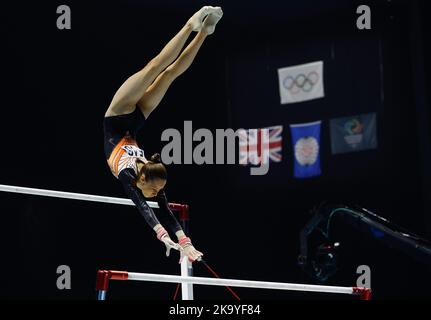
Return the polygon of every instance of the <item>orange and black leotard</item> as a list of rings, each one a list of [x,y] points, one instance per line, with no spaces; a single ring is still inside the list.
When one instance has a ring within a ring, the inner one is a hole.
[[[153,210],[148,205],[140,189],[135,186],[135,182],[137,175],[137,171],[136,160],[138,159],[146,163],[147,161],[143,150],[138,145],[136,141],[136,135],[138,130],[142,128],[146,119],[137,107],[133,113],[116,116],[105,117],[103,122],[104,134],[104,150],[108,165],[112,173],[122,184],[126,194],[135,204],[139,211],[151,228],[160,223]],[[160,209],[164,214],[160,215],[163,224],[166,224],[173,233],[182,229],[180,225],[170,209],[168,203],[164,190],[161,190],[156,197]]]

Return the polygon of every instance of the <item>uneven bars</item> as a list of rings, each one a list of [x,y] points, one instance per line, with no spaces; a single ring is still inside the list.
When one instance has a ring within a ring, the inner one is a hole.
[[[61,198],[87,201],[107,203],[125,205],[134,206],[135,204],[129,199],[113,197],[102,196],[68,192],[49,190],[33,188],[13,186],[9,185],[0,185],[0,191],[7,192],[15,193],[36,195],[41,196]],[[186,205],[174,203],[169,203],[170,208],[174,210],[186,211],[188,211],[188,206]],[[147,204],[152,208],[159,208],[158,203],[151,201],[147,201]]]
[[[315,292],[334,293],[356,295],[360,295],[365,301],[371,298],[371,289],[366,288],[352,287],[327,286],[319,285],[298,284],[274,282],[229,279],[211,278],[202,277],[180,276],[158,274],[142,273],[135,273],[124,271],[113,271],[99,270],[97,277],[96,290],[105,294],[108,288],[109,280],[124,280],[145,281],[158,282],[181,283],[187,283],[201,285],[228,286],[279,290],[302,291]]]

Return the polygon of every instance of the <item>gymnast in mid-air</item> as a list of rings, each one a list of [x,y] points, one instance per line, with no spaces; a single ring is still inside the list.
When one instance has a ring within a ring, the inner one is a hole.
[[[136,142],[136,132],[144,125],[152,111],[158,106],[172,82],[189,68],[207,36],[214,33],[216,24],[222,17],[223,13],[220,7],[205,6],[195,13],[182,28],[150,62],[142,69],[128,78],[121,86],[115,94],[104,116],[104,149],[107,161],[113,175],[121,182],[128,197],[132,200],[143,217],[156,234],[157,238],[165,244],[167,257],[172,249],[179,250],[192,261],[200,260],[203,254],[194,247],[190,239],[184,232],[169,207],[164,190],[167,180],[166,167],[162,164],[159,153],[152,155],[148,161],[143,150]],[[155,198],[160,206],[160,213],[157,217],[145,200]],[[191,32],[197,32],[194,38],[182,52],[182,50]],[[173,241],[164,226],[176,235],[178,243]]]

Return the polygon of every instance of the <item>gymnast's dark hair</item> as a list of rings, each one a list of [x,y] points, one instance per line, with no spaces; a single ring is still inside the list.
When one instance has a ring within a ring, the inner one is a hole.
[[[146,163],[138,159],[136,161],[143,164],[142,168],[138,173],[136,180],[137,183],[143,174],[144,175],[146,181],[150,181],[158,179],[165,180],[167,180],[167,172],[165,167],[161,161],[161,157],[160,154],[156,153],[151,156],[150,160]]]

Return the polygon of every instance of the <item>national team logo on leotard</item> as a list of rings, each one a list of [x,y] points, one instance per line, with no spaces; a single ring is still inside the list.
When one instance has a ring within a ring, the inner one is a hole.
[[[146,163],[147,161],[145,157],[144,151],[138,147],[136,141],[129,136],[125,136],[117,145],[114,149],[109,159],[108,158],[108,163],[114,176],[118,178],[119,173],[123,170],[127,168],[132,168],[137,174],[136,160],[138,159]]]
[[[124,149],[130,157],[144,157],[144,151],[141,149],[133,145],[126,145],[122,147],[123,151]]]
[[[136,172],[137,172],[136,161],[136,159],[140,159],[145,162],[147,162],[147,161],[144,156],[144,151],[138,147],[134,145],[125,145],[120,148],[125,151],[121,156],[118,163],[118,174],[123,170],[127,168],[131,168]]]

